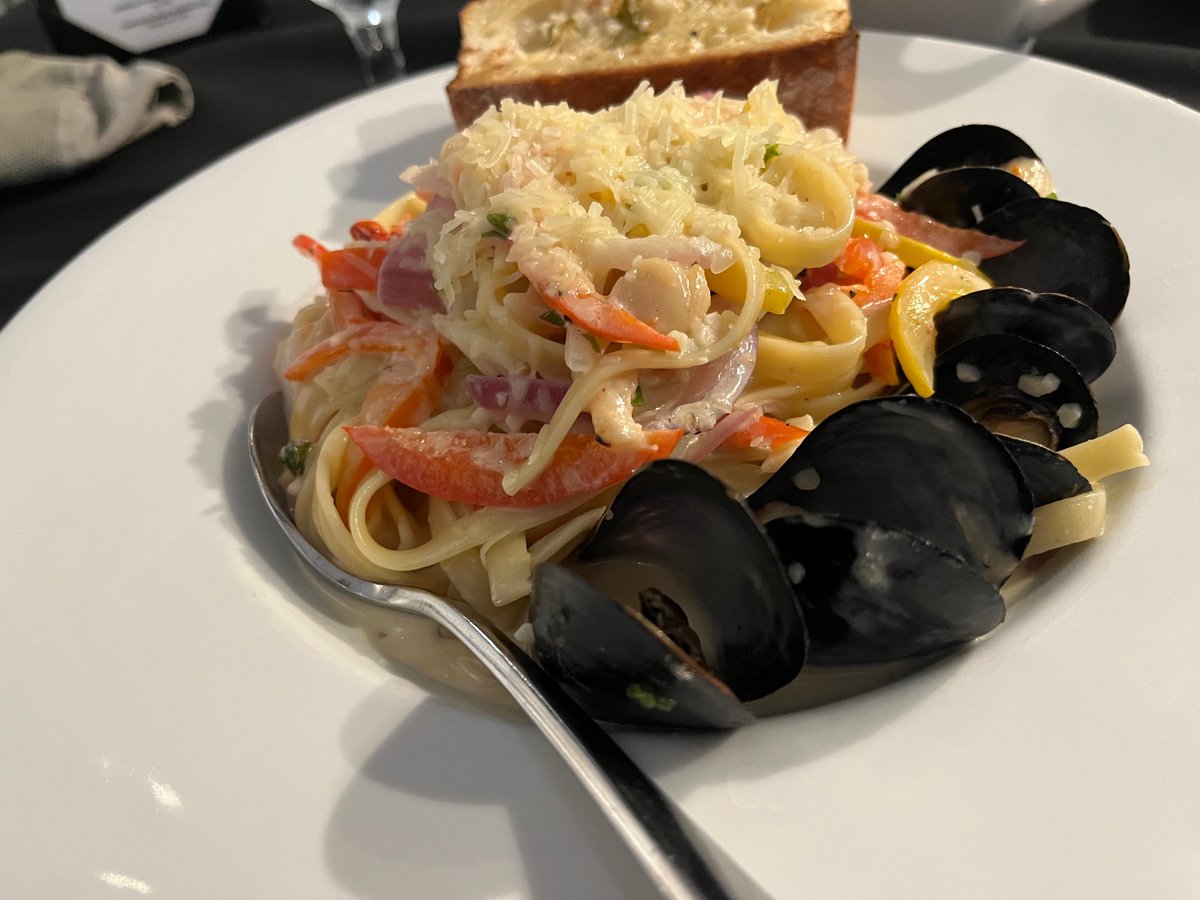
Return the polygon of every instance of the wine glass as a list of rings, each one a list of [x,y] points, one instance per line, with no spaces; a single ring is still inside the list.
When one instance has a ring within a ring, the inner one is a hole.
[[[361,60],[365,80],[368,85],[381,84],[406,73],[405,61],[398,42],[397,15],[400,0],[312,0],[316,4],[333,12],[342,23]]]

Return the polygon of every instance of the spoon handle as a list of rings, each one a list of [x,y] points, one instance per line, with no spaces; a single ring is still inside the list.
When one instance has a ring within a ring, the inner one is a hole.
[[[387,603],[429,616],[454,634],[499,680],[571,768],[641,864],[661,895],[665,898],[723,900],[731,897],[686,834],[659,790],[601,727],[594,722],[519,646],[472,609],[417,590],[398,588]]]

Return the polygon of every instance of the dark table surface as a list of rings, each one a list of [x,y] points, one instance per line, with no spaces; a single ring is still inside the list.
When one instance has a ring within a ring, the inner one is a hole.
[[[364,89],[358,61],[336,18],[307,0],[269,0],[270,21],[264,27],[226,33],[209,39],[160,50],[151,56],[181,68],[192,83],[197,103],[192,117],[177,128],[160,130],[124,148],[98,164],[64,178],[0,189],[0,324],[4,323],[52,276],[105,230],[181,179],[263,133]],[[1200,109],[1200,0],[1101,0],[1047,32],[1035,44],[1032,52],[1115,76]],[[411,72],[453,61],[458,45],[457,12],[465,0],[402,0],[400,16],[401,41]],[[54,52],[30,1],[0,17],[0,50]]]

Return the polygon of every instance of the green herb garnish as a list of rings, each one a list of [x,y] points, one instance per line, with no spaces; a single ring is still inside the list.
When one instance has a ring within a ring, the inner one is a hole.
[[[601,353],[601,347],[597,338],[593,335],[589,333],[581,331],[580,333],[585,337],[597,353]]]
[[[280,452],[280,459],[294,476],[303,474],[307,457],[312,445],[310,440],[289,441]]]
[[[669,712],[674,708],[677,703],[675,699],[659,696],[637,683],[630,683],[626,691],[626,696],[646,709],[656,709]]]
[[[765,148],[763,160],[764,165],[768,164],[772,159],[781,155],[781,152],[777,143],[772,143]]]
[[[636,407],[640,407],[645,405],[645,399],[640,384],[638,384],[632,398],[632,405]]]
[[[486,217],[488,223],[492,226],[491,230],[484,233],[484,237],[494,237],[504,239],[509,238],[513,229],[516,224],[516,219],[502,213],[489,213]]]
[[[557,327],[564,327],[567,320],[557,312],[553,310],[548,310],[539,317],[539,318]]]

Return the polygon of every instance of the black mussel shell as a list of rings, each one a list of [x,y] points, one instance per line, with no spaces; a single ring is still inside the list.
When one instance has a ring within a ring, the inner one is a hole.
[[[705,644],[706,657],[715,672],[741,700],[757,699],[791,681],[803,666],[806,644],[804,622],[780,563],[748,508],[730,495],[722,482],[695,465],[676,460],[662,460],[645,467],[622,488],[596,533],[579,554],[580,562],[615,560],[629,565],[631,578],[637,566],[649,566],[647,578],[653,578],[654,566],[672,570],[686,597],[673,597],[689,611],[695,631],[710,638]],[[665,585],[637,583],[636,588],[656,587],[671,592]]]
[[[888,662],[933,652],[987,633],[1003,621],[1006,607],[997,589],[961,558],[938,548],[908,532],[875,523],[799,511],[767,523],[766,530],[786,564],[808,624],[810,641],[809,661],[827,665]]]
[[[1004,287],[972,292],[953,301],[935,317],[938,354],[967,339],[988,334],[1006,334],[1024,338],[1051,348],[1071,361],[1085,381],[1092,382],[1108,368],[1116,354],[1116,338],[1109,323],[1091,308],[1065,295],[1037,293],[1020,288]]]
[[[988,215],[1013,202],[1039,197],[1037,191],[1025,181],[1003,169],[980,167],[965,167],[940,172],[920,182],[900,195],[900,205],[907,210],[927,215],[949,226],[973,229]]]
[[[1039,158],[1032,148],[1015,134],[999,126],[983,124],[969,124],[954,128],[933,137],[914,152],[879,189],[879,193],[893,198],[917,178],[929,172],[962,167],[999,167],[1016,158]]]
[[[903,396],[865,400],[841,409],[817,425],[788,460],[748,501],[762,520],[786,517],[792,507],[815,513],[844,516],[904,530],[967,561],[994,584],[1002,583],[1019,563],[1032,529],[1032,499],[1016,464],[991,433],[959,408],[935,399]]]
[[[1014,202],[991,214],[978,224],[978,230],[1020,244],[1010,252],[981,261],[978,268],[997,286],[1018,286],[1035,292],[1066,294],[1094,309],[1110,323],[1115,322],[1124,307],[1130,287],[1129,262],[1124,244],[1110,222],[1094,210],[1062,201],[1039,198]]]
[[[696,666],[678,645],[667,639],[639,613],[628,608],[566,568],[553,564],[542,564],[534,572],[530,619],[535,635],[535,652],[542,665],[596,718],[616,723],[673,728],[733,728],[753,722],[753,716],[724,684]]]
[[[969,339],[951,347],[937,356],[934,372],[935,397],[959,406],[992,431],[1030,439],[1054,449],[1071,446],[1094,437],[1098,434],[1098,411],[1089,388],[1075,367],[1061,355],[1047,347],[1015,336],[992,334]]]
[[[1035,507],[1080,495],[1093,489],[1090,482],[1063,456],[1039,444],[1005,435],[998,435],[999,440],[1017,463],[1030,489]]]

